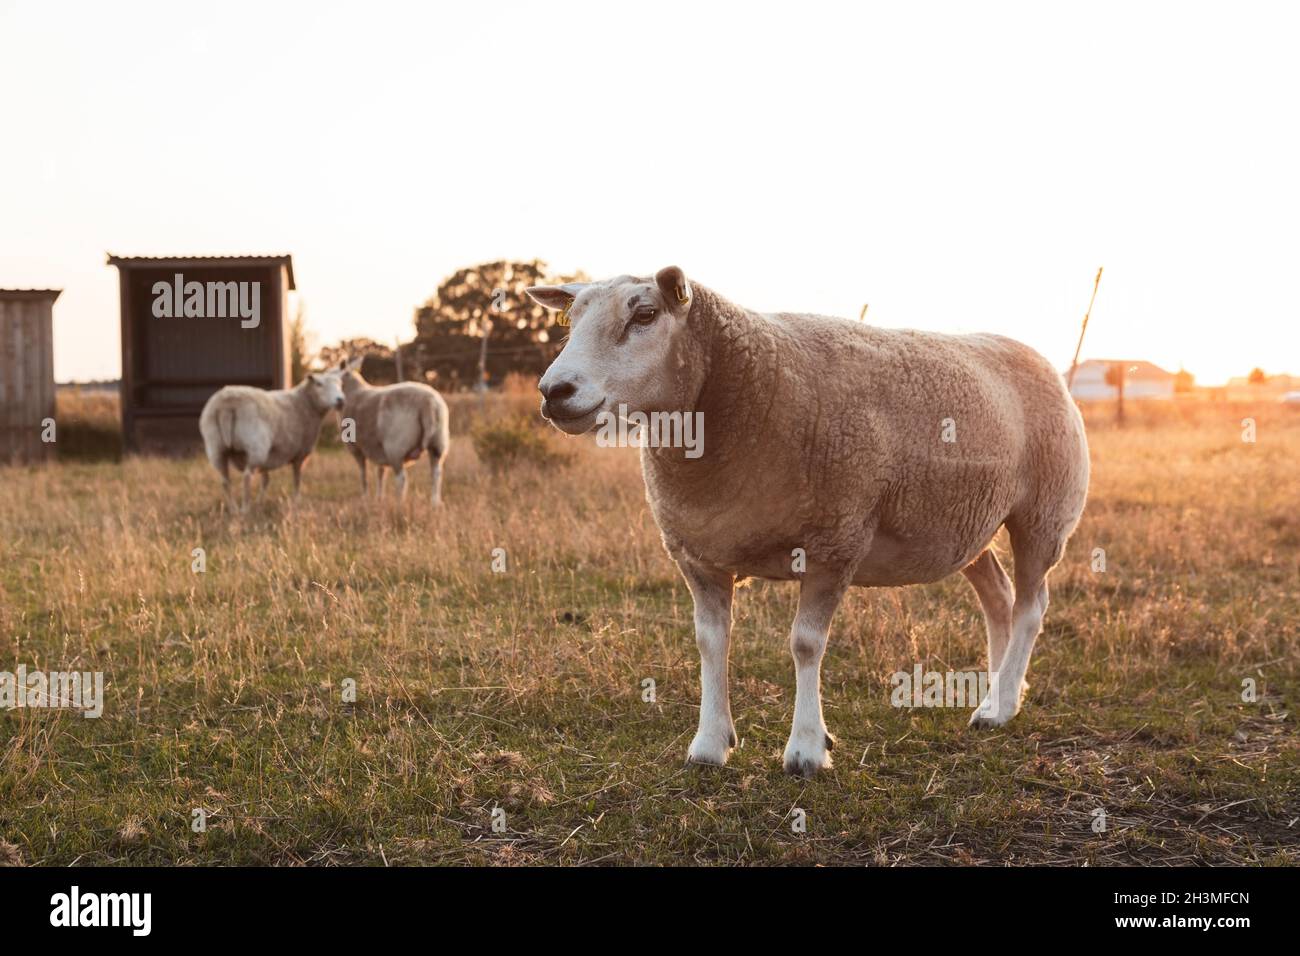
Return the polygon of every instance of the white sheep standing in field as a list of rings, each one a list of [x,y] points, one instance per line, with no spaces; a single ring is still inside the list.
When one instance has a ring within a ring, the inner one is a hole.
[[[790,638],[797,675],[793,727],[784,754],[785,771],[805,776],[831,766],[833,739],[824,725],[819,674],[833,614],[848,586],[893,586],[936,581],[960,569],[975,588],[986,618],[990,690],[970,719],[975,727],[1001,726],[1019,711],[1027,666],[1048,603],[1047,573],[1058,561],[1084,507],[1090,463],[1082,420],[1055,369],[1032,349],[1005,337],[881,329],[847,320],[800,314],[761,314],[737,307],[669,266],[650,279],[625,276],[596,283],[531,288],[530,295],[546,307],[568,310],[571,328],[565,347],[540,381],[543,415],[566,434],[586,433],[606,414],[621,411],[703,413],[704,453],[689,456],[680,448],[642,446],[641,458],[649,505],[692,594],[702,687],[699,724],[687,760],[721,766],[736,743],[727,679],[733,591],[738,578],[800,580],[799,602]],[[989,544],[1001,526],[1007,526],[1014,557],[1015,590]]]
[[[231,490],[228,467],[232,463],[243,472],[242,507],[249,507],[252,475],[260,471],[262,494],[269,483],[269,472],[286,464],[292,464],[295,496],[300,493],[302,468],[315,447],[326,413],[343,407],[342,373],[336,370],[310,374],[294,388],[270,391],[247,386],[225,386],[208,399],[200,416],[199,425],[208,459],[221,476],[224,495],[233,509],[235,504]]]
[[[370,386],[358,372],[363,359],[359,357],[339,365],[345,402],[341,415],[344,442],[359,465],[362,494],[367,492],[367,460],[377,464],[377,496],[382,496],[385,465],[393,470],[399,500],[405,496],[407,465],[428,451],[432,478],[431,502],[435,508],[441,504],[442,464],[448,449],[450,436],[448,408],[442,396],[433,388],[423,383],[404,382],[386,386]]]

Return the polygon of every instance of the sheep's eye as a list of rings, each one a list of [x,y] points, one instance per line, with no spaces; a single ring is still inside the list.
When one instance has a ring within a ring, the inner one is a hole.
[[[639,306],[632,314],[632,322],[642,325],[650,324],[658,315],[658,310],[653,306]]]

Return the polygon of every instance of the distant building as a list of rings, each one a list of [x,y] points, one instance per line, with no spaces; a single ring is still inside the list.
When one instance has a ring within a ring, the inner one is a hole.
[[[1265,376],[1263,381],[1252,382],[1248,376],[1230,378],[1223,390],[1228,401],[1278,401],[1286,394],[1300,389],[1300,377],[1287,374],[1274,374]]]
[[[289,386],[291,353],[287,293],[295,288],[291,256],[121,257],[110,255],[107,263],[118,267],[120,276],[122,367],[121,406],[125,450],[182,453],[199,445],[198,417],[207,399],[223,385],[239,384],[274,390]]]
[[[50,427],[55,415],[55,389],[53,365],[52,307],[61,290],[0,290],[0,463],[29,463],[47,460],[53,456],[57,432]]]
[[[1092,359],[1079,364],[1075,372],[1071,393],[1074,398],[1084,401],[1101,400],[1114,400],[1118,398],[1118,387],[1107,380],[1112,366],[1122,366],[1124,370],[1124,399],[1171,399],[1175,392],[1176,375],[1146,361],[1140,360],[1110,360]]]

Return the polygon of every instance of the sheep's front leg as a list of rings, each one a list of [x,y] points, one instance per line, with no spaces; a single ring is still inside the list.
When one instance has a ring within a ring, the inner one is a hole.
[[[835,743],[824,723],[820,694],[820,671],[832,617],[848,585],[849,576],[810,570],[802,580],[798,607],[791,633],[791,650],[796,669],[796,697],[792,731],[784,753],[783,764],[785,772],[807,778],[833,765],[829,753]]]
[[[293,498],[298,499],[301,493],[301,478],[304,462],[302,459],[292,461],[293,487]]]
[[[367,462],[365,458],[358,456],[357,461],[359,467],[360,477],[361,493],[364,498],[368,494],[368,473]]]
[[[431,500],[433,508],[441,505],[442,461],[441,455],[435,455],[432,449],[430,451],[430,456],[432,487],[432,495]]]
[[[701,701],[698,731],[688,749],[687,762],[722,766],[737,742],[729,704],[728,661],[732,601],[735,579],[733,575],[704,568],[686,560],[679,560],[679,566],[691,592],[694,603],[694,623],[701,664]]]

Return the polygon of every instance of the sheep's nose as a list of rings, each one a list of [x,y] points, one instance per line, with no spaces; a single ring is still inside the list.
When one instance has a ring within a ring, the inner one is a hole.
[[[570,381],[562,381],[547,385],[539,384],[539,389],[545,401],[549,403],[561,403],[575,394],[577,390],[576,384]]]
[[[337,398],[334,402],[334,408],[338,410],[342,409],[344,405],[344,398]]]

